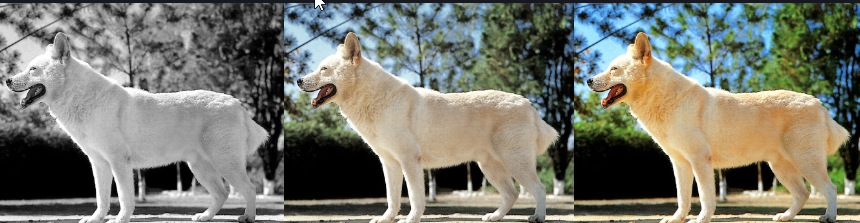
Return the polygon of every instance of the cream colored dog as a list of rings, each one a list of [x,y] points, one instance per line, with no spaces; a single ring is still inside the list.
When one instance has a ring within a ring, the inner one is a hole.
[[[331,102],[339,104],[342,114],[380,158],[386,178],[388,209],[382,216],[372,219],[371,223],[386,223],[394,220],[400,209],[400,198],[402,181],[405,175],[411,207],[409,214],[402,222],[418,222],[425,208],[423,169],[451,166],[469,161],[476,161],[489,181],[498,189],[503,198],[501,207],[483,217],[484,221],[499,221],[511,208],[518,195],[511,176],[527,188],[536,197],[537,205],[535,214],[529,217],[529,222],[543,222],[545,218],[545,186],[539,181],[536,171],[536,155],[543,153],[558,136],[557,132],[542,120],[528,99],[518,95],[493,90],[444,94],[428,89],[411,87],[405,80],[384,71],[380,65],[361,56],[360,46],[356,35],[350,32],[338,49],[338,53],[324,59],[317,70],[299,79],[296,84],[304,91],[321,91],[311,104],[316,108]]]
[[[753,93],[731,93],[723,90],[702,87],[693,79],[674,71],[670,64],[652,57],[649,40],[644,33],[638,33],[634,44],[629,45],[627,54],[619,56],[611,62],[608,70],[587,80],[588,86],[594,91],[600,92],[610,90],[609,95],[600,103],[606,108],[621,102],[628,103],[632,113],[643,127],[669,156],[675,172],[679,207],[673,216],[663,219],[662,223],[682,222],[689,213],[693,176],[697,179],[702,209],[697,219],[689,222],[709,222],[715,210],[714,169],[734,167],[767,160],[777,177],[788,189],[793,196],[793,203],[788,210],[773,217],[774,221],[789,221],[798,213],[808,198],[803,178],[822,191],[827,199],[826,213],[818,219],[822,222],[834,222],[836,218],[836,187],[829,179],[827,171],[827,155],[835,152],[848,137],[848,132],[833,120],[817,98],[806,94],[782,90]]]
[[[255,190],[246,172],[246,156],[254,152],[267,139],[267,132],[255,122],[237,99],[225,94],[201,90],[154,94],[136,89],[122,87],[91,68],[87,63],[71,57],[68,39],[63,33],[57,33],[53,45],[48,45],[46,52],[31,61],[25,71],[6,80],[6,84],[15,92],[28,91],[21,104],[24,108],[36,102],[45,103],[61,128],[66,131],[88,157],[92,165],[96,188],[97,208],[92,216],[81,219],[81,223],[102,222],[109,210],[112,177],[116,178],[120,207],[120,212],[112,222],[129,222],[134,209],[133,169],[160,166],[185,160],[197,179],[213,197],[214,201],[205,212],[193,216],[193,221],[208,221],[220,210],[228,195],[222,180],[222,176],[242,194],[246,202],[245,214],[239,217],[239,222],[253,222],[255,217]]]

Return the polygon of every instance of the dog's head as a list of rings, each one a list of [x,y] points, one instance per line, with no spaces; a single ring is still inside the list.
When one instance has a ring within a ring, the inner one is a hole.
[[[628,95],[642,87],[645,81],[647,74],[646,70],[652,63],[651,48],[648,37],[641,32],[636,36],[635,43],[628,46],[626,54],[619,56],[611,62],[607,70],[587,80],[587,84],[592,91],[598,92],[609,91],[609,94],[601,101],[601,105],[606,108],[621,102],[626,102]]]
[[[336,102],[341,99],[337,94],[338,88],[348,90],[355,84],[356,74],[356,69],[361,65],[362,61],[360,46],[358,38],[353,32],[349,32],[344,40],[344,44],[340,44],[337,49],[337,53],[329,56],[323,60],[315,71],[297,80],[297,84],[301,90],[308,92],[320,91],[317,96],[310,102],[315,109],[330,102]]]
[[[6,85],[12,90],[16,92],[22,92],[27,91],[26,96],[21,100],[20,105],[24,108],[37,102],[47,102],[51,101],[64,81],[65,77],[65,69],[70,59],[70,47],[68,39],[63,33],[58,33],[55,37],[53,44],[48,45],[45,53],[36,57],[26,66],[23,72],[16,74],[5,81]]]

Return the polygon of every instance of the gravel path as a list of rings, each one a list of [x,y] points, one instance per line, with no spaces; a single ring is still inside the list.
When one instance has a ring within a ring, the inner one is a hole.
[[[576,200],[576,208],[574,212],[577,222],[625,222],[648,223],[659,223],[661,219],[668,217],[676,211],[677,205],[675,198],[657,198],[653,199],[594,200]],[[787,191],[774,196],[756,197],[740,194],[728,195],[728,202],[718,203],[712,222],[773,222],[772,217],[777,213],[783,212],[791,205],[791,198]],[[860,196],[840,196],[837,200],[837,222],[860,222]],[[791,222],[818,222],[818,217],[825,213],[826,201],[823,196],[811,196],[800,212]],[[700,210],[698,197],[693,197],[692,209],[686,220],[694,219]]]
[[[367,223],[374,217],[378,216],[385,212],[387,206],[385,198],[366,198],[364,199],[313,200],[288,200],[284,202],[285,218],[286,222],[330,222]],[[494,211],[501,202],[501,197],[497,194],[490,194],[483,196],[466,197],[452,194],[437,195],[437,202],[428,202],[421,222],[480,222],[484,214]],[[569,196],[549,196],[547,200],[547,222],[573,222],[573,198]],[[527,222],[528,216],[534,213],[535,201],[531,196],[517,199],[513,208],[500,222]],[[408,197],[402,197],[401,210],[397,220],[402,220],[409,211]]]
[[[77,223],[81,218],[91,215],[96,207],[95,198],[76,198],[72,199],[15,200],[0,200],[0,222],[64,222]],[[190,222],[191,216],[206,209],[211,200],[208,194],[184,196],[180,197],[159,194],[147,196],[147,202],[137,202],[131,222]],[[283,196],[257,196],[257,213],[256,222],[260,223],[275,222],[283,222]],[[211,222],[234,222],[244,211],[244,200],[240,196],[229,198],[222,209]],[[120,209],[117,198],[113,197],[111,203],[108,219],[113,219]]]

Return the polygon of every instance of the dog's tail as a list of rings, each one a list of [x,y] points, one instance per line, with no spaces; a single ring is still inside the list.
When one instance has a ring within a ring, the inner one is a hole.
[[[829,136],[827,140],[827,155],[832,154],[836,152],[839,148],[841,146],[847,141],[849,136],[849,132],[843,127],[830,117],[830,113],[822,106],[822,111],[826,114],[827,124],[829,128]]]
[[[267,131],[253,120],[253,119],[250,115],[244,114],[245,118],[245,126],[247,130],[248,134],[247,143],[247,149],[246,154],[250,155],[257,151],[258,148],[267,140],[269,136]]]
[[[537,148],[536,153],[538,155],[542,154],[547,151],[550,145],[558,139],[559,134],[553,127],[548,124],[543,120],[541,118],[539,114],[535,108],[533,115],[535,120],[536,126],[538,130]]]

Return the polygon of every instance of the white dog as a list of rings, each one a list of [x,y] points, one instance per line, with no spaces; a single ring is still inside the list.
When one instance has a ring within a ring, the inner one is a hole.
[[[115,176],[121,209],[114,222],[129,222],[134,208],[133,169],[160,166],[181,161],[187,162],[194,175],[213,197],[214,201],[205,212],[194,215],[193,221],[208,221],[220,210],[228,195],[222,181],[222,176],[242,194],[247,204],[244,215],[239,217],[239,222],[253,222],[255,217],[255,190],[246,172],[246,156],[254,152],[267,138],[267,132],[254,122],[238,100],[228,95],[203,90],[155,94],[131,88],[124,88],[95,71],[86,63],[70,56],[70,46],[67,37],[59,32],[46,52],[32,60],[24,71],[6,80],[10,89],[17,92],[28,91],[21,104],[24,108],[36,102],[45,103],[61,128],[67,132],[88,157],[92,166],[97,194],[97,210],[89,217],[82,219],[81,223],[102,222],[108,213],[112,177]]]
[[[827,171],[827,155],[832,154],[847,140],[848,132],[831,118],[829,113],[817,98],[806,94],[782,90],[753,93],[731,93],[723,90],[702,87],[693,79],[674,71],[670,64],[652,57],[649,40],[644,33],[638,33],[634,44],[630,44],[625,55],[621,55],[611,62],[608,70],[587,80],[588,87],[597,92],[609,90],[609,95],[600,103],[606,108],[621,102],[628,103],[631,112],[670,158],[675,173],[679,208],[673,216],[663,219],[662,223],[681,223],[689,213],[693,176],[697,179],[702,209],[697,219],[689,222],[708,223],[715,210],[715,186],[713,172],[714,168],[729,168],[767,160],[777,177],[788,189],[793,196],[793,203],[788,210],[773,217],[773,221],[789,221],[798,213],[810,195],[805,187],[804,178],[823,192],[827,200],[826,213],[818,219],[822,222],[834,222],[836,218],[836,186],[830,181]]]
[[[503,197],[503,202],[499,209],[483,217],[484,221],[499,221],[512,207],[517,195],[511,176],[527,188],[537,200],[537,207],[534,215],[529,217],[529,222],[542,222],[545,218],[545,186],[539,181],[536,171],[536,156],[544,152],[558,138],[558,133],[541,119],[539,114],[528,99],[518,95],[493,90],[444,94],[428,89],[412,87],[404,80],[384,71],[380,65],[361,56],[360,46],[356,34],[349,32],[336,53],[324,59],[317,70],[298,80],[297,84],[304,91],[321,91],[311,104],[316,108],[331,102],[339,104],[342,114],[381,159],[387,186],[388,209],[382,216],[373,219],[371,223],[385,223],[393,221],[400,209],[401,184],[405,175],[411,207],[410,213],[403,222],[418,222],[425,208],[423,169],[451,166],[469,161],[476,161],[489,181],[499,190]]]

